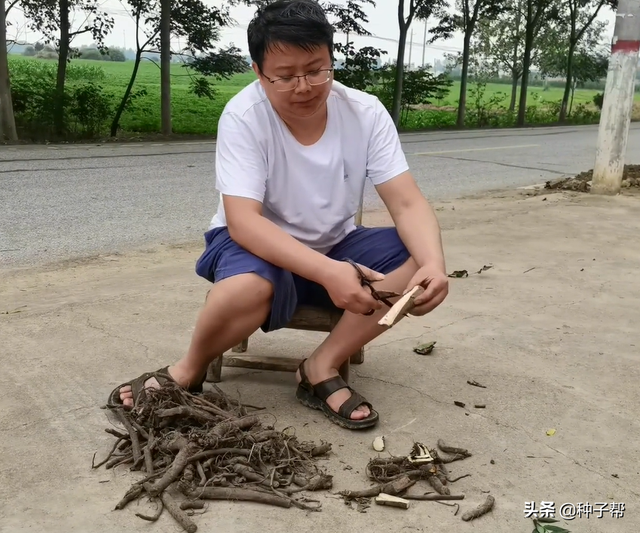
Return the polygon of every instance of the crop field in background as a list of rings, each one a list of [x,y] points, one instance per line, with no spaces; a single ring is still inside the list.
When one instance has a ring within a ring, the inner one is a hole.
[[[192,78],[185,67],[179,64],[172,64],[172,117],[174,134],[215,135],[219,117],[227,101],[256,78],[252,70],[229,79],[215,82],[216,92],[214,99],[196,97],[189,89]],[[123,113],[120,125],[125,132],[153,133],[160,131],[160,65],[148,60],[143,60],[133,90],[146,89],[146,94],[138,99],[134,108]],[[454,127],[459,90],[459,82],[454,82],[448,96],[427,106],[409,112],[402,126],[404,130],[436,129]],[[474,82],[468,84],[467,107],[469,115],[491,112],[498,117],[491,123],[495,126],[512,126],[513,114],[506,111],[510,100],[511,84],[487,83],[481,101],[474,96]],[[528,123],[553,123],[558,115],[554,113],[562,97],[563,90],[558,87],[531,87],[528,92]],[[113,95],[113,106],[124,92],[133,68],[133,61],[120,62],[73,60],[72,65],[84,65],[103,70],[105,75],[98,83],[108,93]],[[592,102],[597,90],[579,89],[575,93],[573,107],[583,107],[584,117],[578,117],[577,123],[597,122],[597,109]],[[55,67],[55,60],[26,59],[20,56],[10,56],[10,64],[14,61],[46,61]],[[640,94],[635,97],[640,103]]]

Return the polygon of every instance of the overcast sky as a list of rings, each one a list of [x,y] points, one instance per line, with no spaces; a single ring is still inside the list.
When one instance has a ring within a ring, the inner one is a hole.
[[[366,46],[374,46],[386,50],[391,57],[395,58],[397,51],[398,26],[397,21],[397,0],[378,0],[375,9],[367,5],[366,10],[369,17],[367,28],[376,38],[357,37],[353,39],[357,47]],[[114,31],[106,38],[107,45],[114,47],[135,47],[135,25],[129,14],[129,6],[126,0],[103,0],[101,3],[104,10],[113,16],[115,21]],[[238,7],[233,10],[232,14],[237,23],[236,27],[226,28],[223,32],[220,44],[225,45],[233,43],[245,53],[248,53],[246,42],[246,27],[254,12],[254,8]],[[8,37],[23,42],[36,42],[41,36],[27,28],[22,13],[15,8],[9,13],[8,21],[12,24],[8,31]],[[434,59],[442,58],[444,53],[462,50],[462,39],[459,34],[452,38],[445,41],[441,40],[424,48],[425,61],[432,64]],[[422,64],[425,23],[416,20],[412,25],[413,33],[413,46],[407,46],[406,61],[411,47],[411,63]],[[610,10],[598,18],[608,22],[607,40],[612,36],[614,16]],[[86,34],[77,37],[74,41],[75,46],[91,44],[91,36]],[[209,5],[220,5],[220,1],[204,0]],[[173,44],[176,49],[184,44],[174,39]],[[82,21],[78,18],[74,26],[75,27]],[[335,40],[342,40],[341,36],[337,35]]]

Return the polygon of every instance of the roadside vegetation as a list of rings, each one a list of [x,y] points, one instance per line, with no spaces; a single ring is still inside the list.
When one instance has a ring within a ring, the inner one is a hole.
[[[465,36],[463,51],[446,56],[446,70],[435,75],[428,66],[406,64],[401,48],[397,57],[391,59],[383,48],[354,48],[352,35],[368,35],[366,10],[375,7],[373,0],[349,0],[340,4],[325,4],[335,27],[339,63],[335,75],[340,82],[379,96],[401,131],[454,128],[487,128],[559,124],[597,124],[608,65],[606,26],[596,16],[615,6],[615,0],[469,0],[464,2],[439,0],[406,0],[404,24],[399,27],[399,42],[405,41],[408,28],[417,20],[429,22],[430,42],[445,41],[457,32]],[[141,22],[134,60],[127,60],[124,50],[108,50],[102,42],[113,26],[106,13],[100,18],[99,5],[91,0],[69,2],[70,13],[93,9],[94,20],[102,20],[101,28],[68,27],[65,33],[56,22],[45,25],[49,44],[39,42],[25,48],[21,54],[7,54],[12,117],[3,104],[2,126],[6,140],[47,141],[142,137],[165,131],[161,107],[161,66],[156,51],[160,45],[158,16],[144,27]],[[211,8],[197,0],[174,0],[171,33],[187,42],[182,50],[174,50],[170,70],[171,113],[170,132],[176,135],[215,136],[218,119],[227,101],[256,78],[247,61],[236,48],[221,49],[215,45],[221,28],[233,24],[225,8]],[[41,9],[42,0],[18,0],[7,11],[19,4],[33,25],[49,14],[54,21],[77,19],[59,16],[60,2],[44,0],[47,9]],[[130,0],[132,15],[140,20],[159,7],[159,0]],[[73,49],[73,36],[85,30],[94,32],[96,46]],[[633,118],[640,119],[640,93]],[[201,24],[205,12],[210,23]],[[15,139],[11,132],[11,120],[15,125]]]

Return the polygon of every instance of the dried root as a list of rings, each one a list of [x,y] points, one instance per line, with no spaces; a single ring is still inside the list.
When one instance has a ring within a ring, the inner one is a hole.
[[[285,508],[296,507],[308,510],[319,510],[320,506],[309,506],[304,496],[299,499],[293,496],[301,492],[327,490],[333,486],[332,477],[318,467],[317,460],[331,451],[331,443],[300,442],[289,428],[283,432],[261,423],[261,417],[248,412],[249,407],[228,397],[220,389],[195,396],[174,384],[166,384],[160,389],[147,391],[146,398],[133,410],[112,408],[123,427],[123,431],[109,428],[105,431],[117,439],[104,459],[96,464],[94,455],[92,467],[114,468],[119,465],[128,465],[132,471],[144,472],[145,478],[134,483],[115,507],[120,510],[145,495],[159,504],[159,510],[152,516],[137,514],[142,520],[155,521],[165,509],[188,532],[195,532],[197,527],[184,510],[204,508],[204,500],[252,501]],[[169,493],[168,488],[175,489],[174,494],[187,498],[179,502]]]
[[[492,495],[488,495],[485,501],[480,505],[474,509],[465,512],[461,517],[463,521],[469,521],[479,517],[489,512],[493,507],[495,503],[495,499]]]
[[[466,449],[447,446],[440,439],[437,444],[441,451],[454,454],[446,457],[441,456],[436,449],[429,449],[421,443],[415,443],[410,453],[406,456],[376,457],[369,460],[366,469],[367,477],[376,482],[375,486],[361,490],[347,490],[340,493],[346,502],[374,497],[380,494],[387,494],[408,499],[433,501],[448,500],[464,500],[464,495],[451,494],[450,484],[469,475],[468,474],[451,479],[445,464],[471,456]],[[421,480],[426,481],[438,494],[406,494],[407,490]]]

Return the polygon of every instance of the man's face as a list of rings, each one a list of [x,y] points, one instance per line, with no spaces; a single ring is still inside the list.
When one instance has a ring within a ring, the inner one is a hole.
[[[310,51],[286,44],[280,44],[268,50],[265,54],[261,73],[254,62],[253,67],[272,105],[282,118],[300,119],[314,116],[318,111],[322,110],[332,87],[332,73],[326,70],[332,68],[331,58],[327,46],[316,48]],[[308,75],[307,79],[302,77],[296,80],[295,76],[303,76]]]

